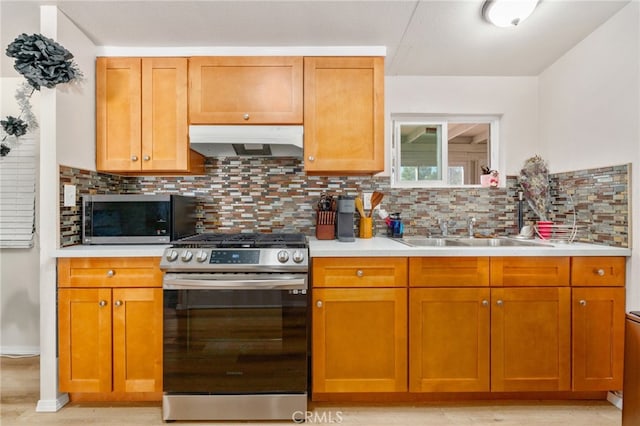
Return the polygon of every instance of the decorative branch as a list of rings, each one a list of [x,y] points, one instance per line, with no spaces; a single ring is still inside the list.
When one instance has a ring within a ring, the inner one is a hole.
[[[5,142],[10,135],[17,138],[38,127],[37,122],[31,108],[30,99],[35,90],[39,91],[41,86],[52,88],[61,83],[68,83],[83,76],[69,51],[55,41],[40,34],[27,35],[23,33],[7,46],[6,55],[15,59],[14,68],[28,81],[19,87],[15,96],[20,109],[19,117],[7,116],[5,120],[0,120],[0,124],[5,134],[0,142],[0,156],[6,156],[12,149]]]

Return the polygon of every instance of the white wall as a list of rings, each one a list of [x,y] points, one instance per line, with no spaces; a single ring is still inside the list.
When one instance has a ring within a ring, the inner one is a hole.
[[[57,91],[57,106],[56,111],[58,124],[56,139],[58,164],[90,170],[95,170],[95,61],[97,48],[64,14],[59,13],[57,41],[73,54],[75,60],[83,74],[83,79],[72,84],[58,86]]]
[[[500,161],[499,170],[504,175],[518,173],[525,159],[536,153],[544,154],[538,144],[538,77],[413,77],[399,76],[385,78],[386,152],[390,152],[390,143],[393,129],[390,119],[390,114],[405,113],[463,114],[501,115],[500,130]],[[388,175],[390,158],[387,156],[386,174]]]
[[[29,249],[0,249],[0,354],[39,354],[39,270],[37,266],[39,262],[39,241],[36,235],[34,247]],[[20,112],[15,97],[16,89],[26,80],[21,77],[2,77],[0,81],[1,88],[0,117],[4,118],[8,115],[17,116]],[[39,93],[35,92],[31,98],[32,110],[38,119],[39,116]],[[34,132],[40,132],[36,128]]]
[[[640,308],[640,197],[634,197],[640,187],[640,2],[633,1],[539,75],[540,140],[544,147],[551,172],[557,172],[632,163],[632,181],[629,195],[632,200],[632,221],[631,240],[635,249],[628,268],[629,274],[627,281],[627,310]]]

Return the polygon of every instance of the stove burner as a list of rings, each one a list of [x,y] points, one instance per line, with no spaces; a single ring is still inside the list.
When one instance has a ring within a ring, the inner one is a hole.
[[[303,248],[307,246],[306,238],[304,234],[298,233],[283,233],[279,234],[267,233],[235,233],[231,234],[217,233],[203,233],[172,242],[173,247],[182,248]]]

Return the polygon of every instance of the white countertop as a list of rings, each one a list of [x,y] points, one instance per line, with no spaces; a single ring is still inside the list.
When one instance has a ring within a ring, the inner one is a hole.
[[[310,257],[409,257],[424,256],[437,257],[454,256],[458,257],[467,256],[631,256],[631,249],[584,243],[542,243],[538,246],[473,247],[451,246],[425,247],[412,247],[390,238],[384,237],[376,237],[369,239],[362,239],[356,238],[355,242],[340,242],[336,240],[318,240],[314,237],[310,237]]]
[[[60,258],[83,257],[162,257],[164,250],[170,245],[77,245],[58,249],[55,252],[55,256]]]
[[[314,237],[309,237],[310,257],[377,257],[454,256],[458,257],[465,256],[631,256],[631,249],[592,244],[578,243],[567,244],[563,243],[541,244],[537,246],[473,247],[451,246],[425,247],[412,247],[390,238],[384,237],[376,237],[369,239],[356,238],[355,242],[340,242],[336,240],[318,240]],[[76,245],[69,247],[57,249],[55,253],[55,257],[161,257],[164,251],[170,245]]]

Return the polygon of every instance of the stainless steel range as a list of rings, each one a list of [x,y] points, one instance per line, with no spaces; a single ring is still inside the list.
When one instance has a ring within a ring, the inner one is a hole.
[[[251,420],[288,419],[298,421],[304,418],[307,408],[308,322],[308,245],[304,234],[252,234],[203,234],[181,240],[166,250],[160,265],[165,272],[164,283],[163,420]]]

